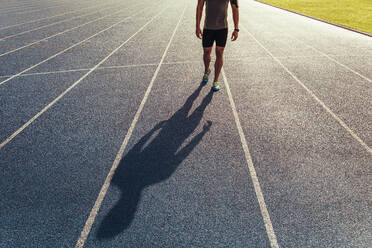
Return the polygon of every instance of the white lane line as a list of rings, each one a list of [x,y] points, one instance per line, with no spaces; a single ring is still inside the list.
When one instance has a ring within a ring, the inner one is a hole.
[[[56,71],[40,72],[30,73],[26,73],[19,76],[20,77],[32,76],[39,75],[46,75],[53,74],[66,73],[84,71],[88,71],[91,69],[85,68],[80,68],[78,69],[62,70]],[[144,64],[134,64],[130,65],[112,66],[103,66],[96,69],[98,70],[113,69],[128,68],[135,67],[154,66],[158,65],[159,64],[152,63],[146,64],[148,63]],[[10,75],[6,76],[0,76],[0,78],[7,78],[12,76],[13,75]],[[165,64],[167,63],[162,63]]]
[[[46,75],[53,74],[66,73],[75,72],[84,71],[88,71],[91,69],[85,68],[86,69],[81,68],[81,69],[62,70],[57,71],[39,72],[31,73],[27,73],[17,76],[19,77],[23,77],[39,75]],[[13,75],[10,75],[6,76],[0,76],[0,78],[7,78],[12,76]]]
[[[62,70],[54,71],[41,72],[29,73],[25,73],[17,77],[24,77],[38,75],[44,75],[55,74],[64,73],[75,72],[84,71],[88,71],[91,69],[85,68],[79,68],[77,69]],[[153,63],[144,63],[142,64],[132,64],[126,65],[108,66],[104,66],[97,68],[97,70],[114,69],[115,69],[134,67],[155,66],[159,64]],[[197,64],[202,63],[202,62],[195,60],[196,61],[191,61],[186,61],[165,62],[161,63],[164,65],[185,64]],[[3,76],[0,76],[0,78],[8,78],[14,76],[12,75],[7,75]],[[214,60],[210,61],[213,62],[213,61]]]
[[[8,6],[5,8],[0,9],[1,10],[7,9],[22,8],[40,8],[41,6],[36,5],[39,4],[43,4],[43,2],[39,1],[26,1],[28,2],[21,5],[12,6]],[[48,1],[49,4],[54,3],[52,4],[59,3],[66,3],[63,1]],[[85,0],[84,2],[86,2]]]
[[[357,75],[365,80],[369,82],[372,82],[372,80],[366,76],[358,72],[346,65],[333,58],[327,54],[318,49],[311,45],[306,43],[302,40],[292,35],[287,32],[283,32],[280,34],[283,34],[289,37],[290,38],[297,40],[298,42],[303,44],[309,48],[313,50],[332,61],[353,73]],[[271,24],[269,25],[275,29],[281,28],[281,26]],[[264,6],[271,8],[275,8],[274,7],[267,5],[263,5]],[[263,4],[258,3],[254,1],[255,4],[259,4],[261,7],[262,5]],[[336,57],[341,57],[341,55],[337,55],[339,56],[333,56]]]
[[[164,12],[166,8],[164,10],[160,12],[149,21],[143,26],[134,34],[130,37],[118,47],[114,50],[102,60],[81,77],[74,83],[62,93],[45,107],[38,113],[10,136],[0,144],[0,149],[1,149],[26,128],[34,121],[51,107],[70,91],[84,79],[94,71],[111,56],[116,52],[124,45],[129,41],[141,31],[158,16]],[[132,17],[142,12],[143,10],[139,12],[138,12],[131,16]],[[131,17],[127,17],[126,19],[130,18]],[[125,20],[121,21],[122,22]]]
[[[5,14],[6,15],[10,14],[15,15],[29,13],[38,12],[53,8],[57,8],[63,6],[63,4],[58,5],[54,6],[41,9],[36,10],[32,10],[21,12],[14,12],[16,13],[11,12],[1,13],[0,16]]]
[[[41,9],[39,8],[43,6],[29,6],[26,8],[16,10],[12,10],[7,12],[0,12],[0,16],[4,14],[8,15],[9,14],[15,15],[16,14],[32,13],[35,12],[43,11],[47,9],[55,8],[63,6],[66,6],[66,3],[62,3],[62,4],[52,6]],[[57,3],[61,3],[61,1],[55,1],[53,2],[48,2],[51,3],[55,4]],[[77,6],[72,6],[75,7]],[[33,10],[36,9],[38,10]],[[86,2],[85,0],[84,2]]]
[[[39,10],[41,6],[42,8],[42,5],[34,5],[39,3],[33,3],[31,2],[26,5],[14,7],[12,7],[0,9],[0,11],[8,11],[6,12],[0,12],[0,14],[11,12],[13,13],[17,11],[25,11],[37,9],[38,8]],[[52,4],[60,3],[62,2],[57,1],[49,2],[48,0],[48,4],[54,3]]]
[[[276,236],[274,231],[270,217],[264,198],[253,162],[251,157],[243,129],[241,125],[237,110],[235,105],[229,85],[225,73],[224,69],[221,70],[227,92],[231,106],[233,114],[240,138],[241,142],[245,155],[246,160],[252,181],[258,201],[268,237],[270,242],[271,248],[279,248]]]
[[[36,11],[40,11],[40,8],[34,7],[27,7],[29,8],[17,9],[13,10],[9,10],[2,12],[0,12],[0,16],[5,15],[15,14],[20,13],[27,13],[29,10],[29,12]],[[60,4],[59,6],[61,6]]]
[[[8,29],[13,27],[20,26],[26,24],[37,22],[43,20],[45,20],[61,16],[77,12],[82,10],[80,9],[78,10],[70,11],[66,12],[56,15],[48,17],[38,19],[29,21],[27,22],[25,22],[17,24],[9,25],[11,26],[0,27],[0,30]],[[113,4],[115,3],[110,3]]]
[[[39,8],[43,6],[44,3],[45,5],[45,1],[41,0],[36,0],[34,1],[27,1],[27,4],[22,5],[28,7],[37,7]],[[48,0],[47,3],[50,4],[55,4],[59,3],[64,4],[71,4],[72,1],[62,0],[64,1],[52,0]],[[80,0],[79,3],[89,3],[88,0]],[[21,4],[20,6],[22,6]]]
[[[331,57],[327,54],[312,46],[304,42],[296,37],[291,35],[287,33],[285,35],[296,40],[301,43],[315,51],[332,61],[357,75],[362,78],[368,81],[368,82],[372,82],[372,80],[366,76],[365,76],[349,67],[346,65]]]
[[[135,67],[148,66],[159,65],[155,63],[144,63],[142,64],[134,64],[126,65],[108,66],[101,67],[98,69],[103,69],[101,70],[108,69],[117,69],[129,67]],[[201,62],[196,60],[194,61],[183,61],[167,62],[163,62],[162,65],[182,64],[186,64],[201,63]]]
[[[77,69],[63,70],[53,71],[41,72],[29,73],[25,73],[17,77],[24,77],[38,75],[44,75],[55,74],[64,73],[75,72],[84,71],[88,71],[91,69],[85,68],[79,68]],[[96,69],[98,70],[113,69],[117,69],[133,67],[134,67],[155,66],[159,64],[153,63],[145,63],[141,64],[131,64],[127,65],[107,66],[103,66]],[[202,63],[199,61],[194,60],[196,61],[181,61],[169,62],[165,62],[161,63],[164,65],[183,64],[187,64]],[[3,76],[0,76],[0,78],[8,78],[13,76],[15,75],[7,75]]]
[[[116,23],[112,25],[107,28],[102,30],[95,34],[61,51],[38,63],[16,74],[11,77],[0,82],[0,85],[2,85],[7,82],[21,75],[26,72],[31,70],[36,67],[52,59],[69,50],[79,45],[96,36],[112,28],[117,25],[138,14],[139,13],[143,12],[143,10],[139,12],[138,12],[131,16],[127,17]],[[118,12],[114,12],[116,13],[110,15],[110,16],[113,15]],[[104,18],[103,16],[102,18],[98,18],[100,19]],[[94,20],[97,21],[98,19]],[[122,11],[117,11],[120,12]]]
[[[96,22],[107,17],[114,15],[123,11],[125,10],[120,10],[118,11],[112,12],[111,14],[107,15],[101,17],[79,25],[72,28],[68,29],[65,30],[50,36],[44,38],[27,44],[21,47],[19,47],[17,48],[4,53],[0,54],[0,57],[10,54],[23,49],[39,43],[41,42],[55,37],[71,31],[82,27],[91,23]],[[0,84],[1,86],[1,82]]]
[[[16,7],[0,9],[0,11],[6,11],[4,12],[0,12],[0,15],[4,13],[18,11],[26,10],[30,9],[34,9],[38,7],[36,6],[26,6],[24,7]]]
[[[166,48],[155,72],[146,91],[141,103],[128,130],[123,142],[116,156],[112,166],[107,176],[93,207],[77,242],[75,248],[82,248],[89,234],[95,219],[101,206],[103,200],[106,194],[111,182],[113,176],[117,168],[124,153],[126,147],[131,137],[133,131],[139,118],[153,86],[155,80],[160,70],[162,64],[173,39],[186,10],[187,5],[185,2],[185,7],[175,28],[172,34],[168,44]]]
[[[28,8],[34,8],[35,6],[30,5],[26,4],[25,5],[13,6],[9,6],[4,8],[0,8],[0,10],[7,10],[5,11],[13,9]]]
[[[112,69],[128,68],[133,67],[138,67],[159,65],[155,63],[145,63],[143,64],[136,64],[126,65],[110,66],[105,66],[98,68],[99,70]]]
[[[241,25],[242,29],[246,32],[264,49],[281,67],[301,86],[323,107],[347,132],[358,142],[362,145],[371,156],[372,154],[372,149],[356,134],[334,113],[330,110],[330,108],[326,106],[326,104],[317,97],[310,89],[306,87],[306,85],[299,80],[282,62],[276,57],[259,41],[243,26]]]
[[[38,30],[55,25],[61,23],[69,21],[86,16],[94,14],[106,9],[112,8],[116,7],[114,6],[103,8],[101,7],[106,5],[108,4],[103,4],[105,5],[100,6],[98,12],[97,10],[92,12],[86,13],[82,15],[76,16],[66,19],[61,20],[56,22],[41,26],[28,30],[24,31],[14,34],[2,37],[0,37],[0,41],[3,41],[7,39],[11,38],[27,33]],[[97,6],[89,7],[80,9],[79,11],[83,10],[84,9],[89,9],[98,7],[99,5]]]
[[[252,61],[262,59],[271,59],[271,57],[269,56],[243,56],[245,57],[235,58],[224,57],[225,60],[234,61],[247,61],[245,60]],[[325,56],[319,55],[316,55],[312,56],[275,56],[280,59],[280,58],[284,59],[299,58],[307,59],[308,58],[322,58]],[[360,56],[361,58],[365,58],[365,56]]]
[[[167,65],[180,64],[190,64],[199,63],[203,63],[199,60],[193,60],[195,61],[190,60],[186,60],[184,61],[176,61],[164,62],[163,64]],[[213,62],[213,59],[210,61]]]

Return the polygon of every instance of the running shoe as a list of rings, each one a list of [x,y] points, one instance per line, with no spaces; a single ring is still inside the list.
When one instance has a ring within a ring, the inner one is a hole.
[[[202,81],[202,83],[207,83],[208,81],[209,75],[211,71],[210,69],[207,73],[204,73]]]
[[[221,88],[220,87],[218,82],[214,82],[213,85],[212,89],[213,91],[217,91]]]

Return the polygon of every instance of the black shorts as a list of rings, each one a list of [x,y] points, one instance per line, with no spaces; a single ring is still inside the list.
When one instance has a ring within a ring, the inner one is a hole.
[[[225,47],[227,39],[228,29],[226,28],[224,29],[215,30],[205,29],[203,30],[202,43],[203,47],[212,47],[215,40],[216,42],[216,46]]]

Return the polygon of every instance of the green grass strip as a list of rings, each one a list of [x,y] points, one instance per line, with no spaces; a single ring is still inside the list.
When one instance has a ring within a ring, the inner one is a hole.
[[[303,14],[327,21],[332,23],[337,24],[371,34],[372,34],[372,0],[257,0],[266,3]]]

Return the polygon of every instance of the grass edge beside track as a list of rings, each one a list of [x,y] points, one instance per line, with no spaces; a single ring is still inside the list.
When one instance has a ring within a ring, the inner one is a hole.
[[[338,27],[351,31],[362,34],[367,36],[372,37],[372,32],[370,33],[364,30],[357,29],[352,27],[337,23],[336,23],[323,19],[317,17],[302,13],[296,10],[291,9],[273,4],[272,3],[268,3],[263,0],[253,0],[259,3],[267,5],[273,7],[290,12],[296,14],[309,18],[319,21]]]

